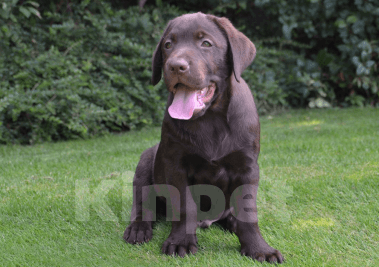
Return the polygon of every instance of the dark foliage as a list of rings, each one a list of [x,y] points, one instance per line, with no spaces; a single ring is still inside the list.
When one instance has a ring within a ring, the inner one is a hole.
[[[43,9],[41,14],[37,12],[38,3],[20,3],[8,1],[7,14],[3,13],[0,22],[1,27],[0,36],[0,142],[5,143],[9,142],[32,143],[47,140],[57,140],[91,136],[113,131],[121,131],[136,127],[160,122],[164,108],[166,91],[161,83],[155,87],[150,84],[151,70],[151,56],[163,28],[168,20],[181,14],[176,8],[167,6],[163,9],[149,8],[140,13],[136,5],[127,9],[114,9],[105,1],[85,1],[68,4],[51,4]]]
[[[117,132],[146,125],[157,124],[161,121],[167,94],[162,82],[154,87],[150,84],[151,66],[151,55],[168,20],[183,13],[199,11],[227,17],[256,44],[258,53],[256,59],[243,75],[254,93],[260,114],[288,107],[303,107],[318,108],[334,106],[366,105],[379,106],[379,73],[378,69],[379,45],[379,3],[374,0],[342,0],[276,1],[272,0],[238,1],[224,0],[147,1],[142,10],[138,6],[138,1],[72,1],[68,0],[56,1],[47,0],[37,1],[5,0],[0,4],[0,143],[17,143],[30,144],[47,140],[61,140],[77,138],[84,138],[109,132]]]

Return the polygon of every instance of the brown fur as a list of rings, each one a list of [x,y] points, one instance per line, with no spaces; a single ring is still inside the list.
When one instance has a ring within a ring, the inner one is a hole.
[[[162,69],[169,93],[167,108],[171,105],[174,97],[173,88],[177,83],[182,83],[192,90],[198,90],[207,86],[212,82],[216,84],[217,88],[212,98],[203,110],[189,120],[180,120],[171,118],[166,108],[162,126],[161,142],[143,152],[134,177],[134,199],[132,211],[132,221],[125,231],[124,238],[130,244],[146,242],[152,238],[152,225],[154,216],[144,216],[151,213],[155,206],[147,207],[148,202],[154,202],[157,195],[159,207],[169,206],[178,220],[172,222],[172,231],[162,247],[162,253],[183,256],[189,253],[197,253],[196,227],[208,227],[214,222],[218,221],[238,236],[241,244],[241,254],[251,257],[256,260],[281,263],[284,259],[280,252],[268,245],[260,234],[257,215],[256,200],[259,178],[258,156],[260,148],[259,140],[260,126],[257,112],[251,92],[241,75],[245,68],[251,64],[256,53],[254,44],[244,35],[235,29],[228,19],[198,13],[184,15],[169,22],[153,56],[153,84],[160,82]],[[225,208],[216,218],[197,221],[199,214],[212,206],[212,199],[206,197],[198,198],[196,192],[188,189],[194,185],[212,185],[222,192],[225,198]],[[142,189],[150,185],[160,185],[167,186],[167,193],[150,191],[149,195],[142,195]],[[247,209],[247,222],[237,215],[236,210],[249,202]],[[205,39],[212,43],[212,47],[204,47],[202,43]],[[166,42],[171,42],[171,46],[165,47]]]

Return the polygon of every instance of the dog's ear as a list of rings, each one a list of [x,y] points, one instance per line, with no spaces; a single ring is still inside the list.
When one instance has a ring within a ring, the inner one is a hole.
[[[209,15],[210,18],[217,24],[219,28],[225,32],[227,36],[230,49],[230,59],[232,63],[233,67],[233,72],[238,83],[240,79],[242,72],[251,64],[254,59],[256,54],[256,50],[255,46],[244,34],[237,30],[227,18],[220,18],[215,16]]]
[[[151,81],[153,85],[156,85],[161,79],[162,70],[163,66],[162,44],[163,41],[168,32],[171,27],[172,21],[170,21],[167,26],[157,46],[153,55],[152,62],[152,77]]]
[[[161,75],[163,63],[163,59],[162,55],[161,46],[163,37],[162,37],[157,46],[153,55],[152,64],[152,77],[151,81],[153,85],[156,85],[161,79]]]

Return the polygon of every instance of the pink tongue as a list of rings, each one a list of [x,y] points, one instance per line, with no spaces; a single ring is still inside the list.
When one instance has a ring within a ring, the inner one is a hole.
[[[196,105],[196,97],[197,99],[196,91],[191,91],[185,90],[185,86],[181,85],[180,84],[177,88],[173,101],[168,110],[169,113],[172,118],[187,120],[191,118],[195,109]]]

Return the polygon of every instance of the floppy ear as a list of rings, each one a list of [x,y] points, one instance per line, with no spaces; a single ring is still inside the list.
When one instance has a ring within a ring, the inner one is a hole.
[[[231,60],[233,67],[234,74],[238,83],[242,73],[246,68],[246,67],[250,65],[254,59],[256,54],[256,50],[255,46],[244,34],[237,30],[227,18],[219,18],[215,16],[211,16],[211,19],[226,33],[230,47]]]
[[[161,76],[163,61],[161,47],[163,36],[157,46],[153,55],[152,64],[152,77],[151,81],[153,85],[155,85],[161,80]]]
[[[161,80],[161,76],[163,64],[162,45],[163,40],[171,27],[171,21],[170,21],[167,26],[157,46],[153,55],[152,62],[152,77],[151,81],[153,85],[155,85]]]

